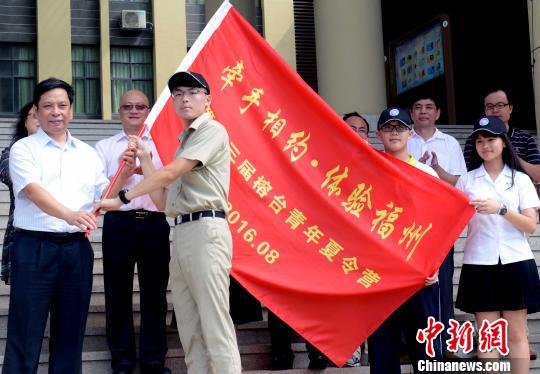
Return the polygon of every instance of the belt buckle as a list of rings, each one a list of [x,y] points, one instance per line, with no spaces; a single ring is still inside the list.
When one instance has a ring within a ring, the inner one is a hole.
[[[148,211],[135,211],[135,218],[138,219],[144,219],[148,217]]]

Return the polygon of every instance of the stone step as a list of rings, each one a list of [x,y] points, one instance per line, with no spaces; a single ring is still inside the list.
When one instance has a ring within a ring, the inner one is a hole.
[[[91,352],[106,351],[108,348],[106,339],[105,318],[103,313],[98,314],[90,313],[88,318],[84,340],[84,352]],[[266,320],[241,325],[237,327],[236,334],[239,346],[245,346],[261,344],[270,344],[270,338]],[[167,332],[167,340],[169,349],[179,349],[181,346],[177,331],[168,327]],[[0,353],[4,352],[5,348],[7,332],[7,326],[0,326]],[[137,347],[139,343],[140,321],[140,314],[138,310],[134,314],[134,329],[136,336]],[[48,348],[50,333],[48,323],[44,335],[41,353],[49,353]],[[172,315],[172,310],[169,310],[167,316],[167,326],[170,326]],[[299,336],[297,336],[292,340],[299,343],[304,342]]]
[[[270,344],[253,344],[248,346],[239,346],[241,357],[243,370],[248,372],[254,370],[269,369],[270,365]],[[83,374],[103,374],[111,372],[110,365],[110,355],[108,351],[98,351],[94,352],[83,352]],[[166,366],[170,368],[174,374],[182,374],[187,373],[184,361],[184,354],[182,349],[169,349],[166,361]],[[296,357],[294,364],[295,367],[307,367],[308,361],[304,343],[294,343],[292,347]],[[40,354],[38,374],[47,374],[48,354]],[[344,371],[344,373],[359,373],[362,371]],[[3,362],[3,356],[0,356],[0,361]],[[138,369],[135,373],[139,373]]]
[[[258,345],[240,346],[240,350],[243,370],[245,374],[269,374],[275,372],[269,370],[270,360],[270,347],[266,344],[256,344]],[[108,351],[98,351],[96,352],[83,352],[83,374],[91,374],[110,373],[110,355]],[[305,345],[301,343],[293,344],[293,348],[296,357],[294,362],[293,369],[289,370],[280,371],[280,373],[287,374],[310,374],[314,371],[306,369],[308,362]],[[173,373],[183,374],[187,373],[184,361],[184,355],[182,349],[170,349],[167,354],[166,365],[171,369]],[[353,368],[327,368],[323,373],[346,374],[365,374],[369,373],[369,366],[362,366]],[[41,354],[38,373],[43,374],[47,373],[48,354]],[[530,361],[530,373],[536,374],[540,373],[540,360]],[[413,373],[412,366],[404,363],[401,367],[401,373]],[[538,349],[538,344],[532,347]],[[134,373],[139,374],[138,369]],[[0,356],[0,361],[4,358]]]

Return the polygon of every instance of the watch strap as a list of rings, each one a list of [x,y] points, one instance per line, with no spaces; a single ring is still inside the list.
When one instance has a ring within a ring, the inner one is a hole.
[[[120,200],[123,204],[128,204],[132,201],[126,197],[127,190],[121,190],[120,192],[119,190],[118,196]]]

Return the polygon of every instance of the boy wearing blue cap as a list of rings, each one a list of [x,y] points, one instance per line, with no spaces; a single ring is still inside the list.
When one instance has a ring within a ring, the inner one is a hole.
[[[406,347],[415,372],[419,371],[416,364],[420,360],[425,360],[429,359],[442,361],[442,344],[440,336],[434,341],[435,358],[428,357],[425,351],[425,345],[416,342],[416,332],[426,327],[428,317],[432,316],[439,322],[440,318],[438,272],[426,279],[425,286],[397,309],[368,339],[370,370],[371,374],[401,374],[400,363],[401,339],[403,330],[406,343]],[[382,143],[386,153],[433,176],[438,177],[435,171],[430,167],[418,161],[408,153],[407,144],[412,135],[412,122],[407,109],[392,107],[384,110],[380,115],[377,126],[377,137]]]

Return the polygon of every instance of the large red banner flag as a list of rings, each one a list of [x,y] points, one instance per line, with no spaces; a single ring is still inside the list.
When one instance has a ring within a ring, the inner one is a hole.
[[[241,284],[301,335],[322,351],[337,365],[342,366],[360,344],[401,304],[423,286],[425,279],[438,268],[473,212],[464,195],[449,185],[409,165],[376,150],[360,139],[239,14],[228,2],[223,2],[176,71],[192,70],[204,74],[211,87],[211,112],[227,129],[230,137],[231,177],[228,219],[233,236],[234,250],[232,274]],[[175,114],[169,89],[165,88],[146,121],[164,163],[170,162],[178,143],[177,137],[183,126]]]

